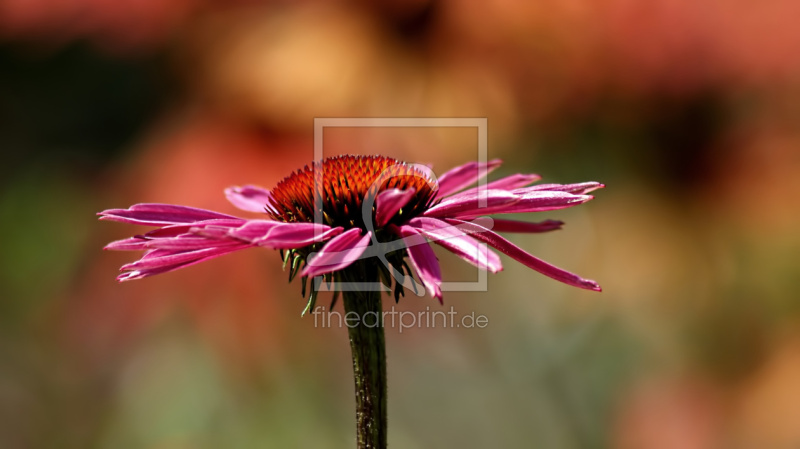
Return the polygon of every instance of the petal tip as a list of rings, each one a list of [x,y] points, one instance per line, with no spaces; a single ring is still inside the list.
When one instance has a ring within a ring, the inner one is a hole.
[[[116,279],[118,283],[121,283],[137,279],[137,276],[141,273],[137,271],[131,271],[119,275]]]
[[[586,289],[599,292],[603,292],[601,287],[596,281],[590,280],[589,281],[588,279],[583,281],[582,286]]]

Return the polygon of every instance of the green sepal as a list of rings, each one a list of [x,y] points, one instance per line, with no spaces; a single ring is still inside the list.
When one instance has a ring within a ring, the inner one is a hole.
[[[406,261],[404,260],[403,259],[402,263],[405,270],[408,274],[412,281],[412,288],[415,294],[415,295],[420,296],[420,295],[417,288],[417,282],[413,275],[411,270]]]
[[[379,264],[379,268],[378,272],[381,283],[387,287],[391,288],[392,283],[390,271],[382,264]]]
[[[318,292],[319,291],[314,288],[312,280],[312,284],[308,301],[305,308],[301,313],[301,316],[303,316],[311,310],[313,310],[315,305]],[[308,278],[307,277],[303,277],[304,281]],[[305,288],[305,281],[304,286]]]
[[[396,303],[399,303],[399,299],[402,295],[404,298],[404,288],[402,284],[398,282],[395,282],[394,295]]]
[[[284,253],[284,251],[280,249],[280,254],[283,261],[282,268],[285,271],[288,261],[291,257],[293,250],[290,250]]]
[[[333,293],[332,298],[330,305],[329,310],[333,310],[334,306],[335,306],[337,301],[339,297],[339,290],[335,290]]]
[[[299,271],[299,267],[300,263],[302,260],[302,256],[295,254],[292,264],[290,268],[289,277],[289,282],[291,282]]]

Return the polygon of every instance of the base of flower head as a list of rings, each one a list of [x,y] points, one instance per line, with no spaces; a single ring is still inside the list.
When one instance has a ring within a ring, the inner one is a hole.
[[[421,295],[424,291],[422,284],[415,278],[412,270],[406,260],[408,253],[405,248],[389,252],[381,257],[372,257],[358,260],[344,269],[313,276],[302,276],[303,269],[307,266],[309,256],[319,250],[319,244],[304,248],[280,251],[284,271],[288,271],[288,279],[291,283],[296,277],[300,276],[301,286],[301,296],[307,299],[306,305],[301,314],[304,315],[314,309],[321,288],[324,282],[326,290],[333,292],[332,298],[329,310],[333,309],[337,302],[339,295],[344,291],[365,288],[370,285],[377,287],[382,291],[393,294],[396,304],[405,294],[406,284],[410,284],[415,295]]]

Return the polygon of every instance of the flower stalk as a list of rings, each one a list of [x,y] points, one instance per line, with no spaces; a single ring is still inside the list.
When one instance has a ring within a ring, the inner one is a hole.
[[[343,291],[342,295],[345,312],[345,320],[348,330],[352,356],[355,386],[357,449],[382,449],[387,447],[387,400],[386,355],[380,291],[366,288],[360,291]],[[368,267],[367,264],[361,264],[366,271],[375,270],[375,266]],[[365,276],[361,279],[377,279],[377,272],[372,276]]]

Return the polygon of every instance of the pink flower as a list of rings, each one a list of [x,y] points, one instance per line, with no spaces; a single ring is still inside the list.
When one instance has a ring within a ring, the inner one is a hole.
[[[428,168],[381,156],[348,156],[329,158],[291,174],[270,191],[255,186],[233,187],[226,190],[226,196],[232,204],[245,211],[266,214],[262,219],[246,219],[192,207],[162,204],[138,204],[126,209],[110,209],[99,213],[100,219],[158,227],[150,232],[110,243],[105,249],[146,251],[140,259],[123,266],[119,281],[139,279],[185,267],[245,248],[260,247],[280,250],[285,264],[290,267],[290,280],[299,273],[305,286],[308,279],[320,276],[327,281],[376,281],[380,279],[363,279],[365,273],[374,273],[389,287],[394,276],[396,298],[403,294],[402,280],[406,274],[412,275],[407,259],[430,295],[441,301],[441,271],[429,242],[434,242],[481,269],[497,272],[503,269],[500,258],[492,248],[545,275],[572,286],[600,291],[598,284],[540,260],[502,237],[497,232],[537,233],[560,229],[562,222],[549,220],[536,223],[491,218],[486,215],[546,211],[570,207],[593,199],[587,193],[604,186],[596,182],[530,185],[540,178],[536,174],[516,174],[491,182],[482,187],[468,188],[502,163],[498,159],[483,163],[472,162],[455,168],[436,178]]]

